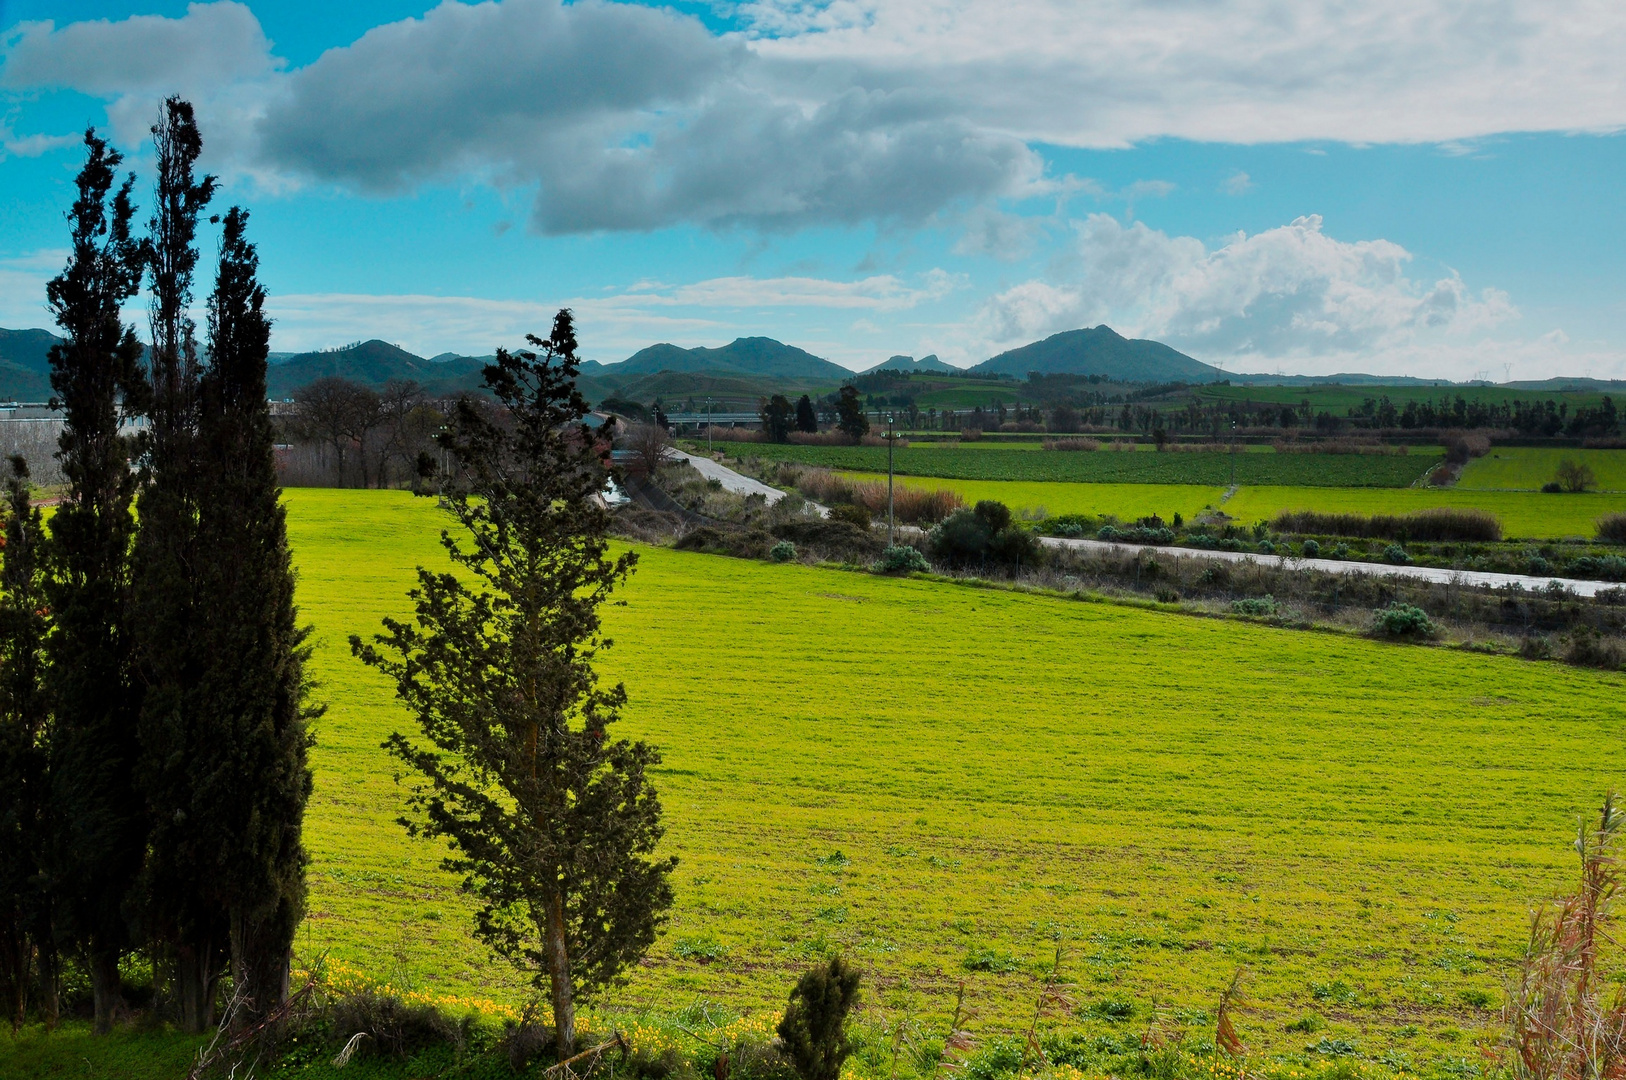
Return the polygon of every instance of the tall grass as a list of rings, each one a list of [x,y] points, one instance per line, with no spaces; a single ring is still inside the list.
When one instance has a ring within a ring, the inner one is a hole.
[[[1043,450],[1052,451],[1092,452],[1101,449],[1101,442],[1095,439],[1079,437],[1048,439],[1043,441],[1042,446]]]
[[[1389,445],[1381,443],[1346,439],[1334,439],[1305,442],[1288,441],[1279,439],[1272,443],[1275,453],[1294,454],[1350,454],[1380,456],[1406,456],[1409,449],[1404,445]]]
[[[1596,523],[1596,538],[1602,541],[1618,543],[1626,543],[1626,513],[1612,513],[1599,518]]]
[[[852,480],[824,469],[800,469],[787,478],[787,469],[781,465],[779,476],[782,483],[790,483],[810,499],[828,505],[850,504],[862,507],[875,517],[885,516],[887,507],[887,487],[885,482]],[[900,521],[913,524],[934,524],[965,504],[954,491],[942,489],[926,489],[896,484],[893,491],[894,517]]]
[[[1349,513],[1329,513],[1307,510],[1284,511],[1273,518],[1272,525],[1277,531],[1288,533],[1399,540],[1496,542],[1502,538],[1501,521],[1492,514],[1476,509],[1438,507],[1401,515],[1364,515]]]

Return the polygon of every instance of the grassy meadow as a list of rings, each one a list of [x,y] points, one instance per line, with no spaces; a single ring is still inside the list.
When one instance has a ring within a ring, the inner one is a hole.
[[[1566,448],[1495,447],[1487,454],[1470,462],[1463,470],[1455,487],[1466,490],[1514,490],[1537,491],[1545,484],[1555,479],[1559,463],[1566,459],[1582,462],[1593,470],[1599,491],[1626,492],[1626,450],[1597,450]]]
[[[1217,452],[1017,451],[996,443],[951,446],[927,445],[896,448],[893,468],[899,474],[961,480],[1226,486],[1234,475],[1238,484],[1346,487],[1402,488],[1414,483],[1441,458],[1425,453],[1395,455],[1239,453],[1235,455]],[[888,464],[885,446],[812,446],[788,444],[752,443],[724,446],[733,455],[773,461],[789,460],[841,470],[885,473]]]
[[[909,477],[894,477],[894,484],[925,490],[949,490],[957,493],[968,506],[985,499],[1000,501],[1018,513],[1036,514],[1040,509],[1051,515],[1072,514],[1114,515],[1126,521],[1156,513],[1169,520],[1176,511],[1188,519],[1207,506],[1218,505],[1226,489],[1216,486],[1024,482],[1020,481],[988,481]],[[886,483],[885,473],[842,473],[854,481]]]
[[[676,914],[653,956],[603,1006],[620,1012],[712,998],[750,1009],[778,1009],[798,967],[837,947],[869,968],[879,999],[911,994],[920,1013],[940,1020],[963,978],[983,1031],[1014,1028],[1032,1008],[1036,967],[1063,943],[1086,1028],[1128,1031],[1155,998],[1198,1027],[1239,965],[1248,969],[1243,1037],[1259,1052],[1296,1051],[1324,1036],[1397,1061],[1477,1060],[1473,1042],[1492,1027],[1502,973],[1523,942],[1529,905],[1570,882],[1573,820],[1626,774],[1621,675],[939,582],[641,549],[639,569],[607,623],[616,642],[602,665],[632,696],[621,731],[657,742],[670,850],[679,856]],[[286,493],[304,617],[315,625],[313,670],[330,710],[316,729],[316,788],[309,815],[311,912],[297,945],[407,990],[517,1002],[516,979],[469,940],[464,902],[431,843],[410,841],[396,823],[401,791],[379,742],[408,721],[380,676],[351,659],[345,637],[405,611],[414,564],[441,566],[436,507],[400,492],[293,490]],[[1313,1014],[1324,1025],[1314,1037],[1287,1026]]]

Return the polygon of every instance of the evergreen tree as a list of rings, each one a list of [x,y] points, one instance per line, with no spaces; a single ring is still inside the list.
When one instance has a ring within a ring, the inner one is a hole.
[[[47,627],[39,547],[43,533],[41,512],[29,502],[27,461],[15,455],[10,460],[12,476],[7,486],[8,511],[3,548],[0,552],[0,964],[8,1015],[15,1032],[25,1019],[29,985],[37,978],[44,991],[44,1012],[55,1017],[55,945],[43,875],[47,839],[49,711],[43,690],[44,641]]]
[[[803,394],[796,404],[796,426],[799,431],[806,433],[812,433],[818,431],[818,421],[816,412],[809,395]]]
[[[123,909],[142,864],[147,824],[133,780],[140,699],[132,680],[126,624],[135,476],[129,468],[131,444],[121,431],[121,420],[144,405],[144,388],[139,377],[140,342],[121,318],[120,306],[138,290],[141,272],[140,246],[131,238],[133,174],[113,191],[121,156],[90,130],[85,135],[87,159],[77,178],[77,198],[69,212],[72,249],[64,272],[47,285],[48,303],[64,337],[49,353],[54,399],[65,415],[58,455],[67,484],[43,550],[48,574],[46,593],[54,623],[46,642],[47,688],[55,712],[51,746],[53,832],[48,867],[62,929],[84,954],[92,986],[96,1031],[106,1033],[120,998],[118,963],[130,937]]]
[[[869,432],[869,423],[857,390],[853,385],[844,385],[840,390],[837,403],[838,419],[838,428],[850,437],[855,445]]]
[[[548,340],[528,337],[543,353],[498,351],[484,382],[507,411],[495,419],[467,398],[458,403],[443,442],[456,464],[443,481],[443,503],[462,528],[441,535],[451,559],[478,584],[419,568],[415,625],[388,618],[378,647],[350,638],[356,655],[396,678],[398,695],[415,713],[429,746],[395,733],[384,746],[427,780],[412,795],[411,834],[450,839],[453,853],[445,862],[483,902],[474,933],[550,992],[557,1052],[562,1060],[574,1050],[576,1001],[612,983],[650,947],[673,899],[669,876],[677,860],[651,857],[662,834],[659,802],[644,773],[660,756],[644,743],[611,742],[607,730],[627,698],[623,686],[600,689],[591,661],[603,646],[598,609],[633,567],[634,554],[608,559],[608,513],[595,499],[607,476],[575,382],[579,364],[571,315],[561,310]]]
[[[293,573],[275,465],[275,436],[265,396],[270,324],[263,310],[265,291],[257,280],[258,254],[246,238],[247,212],[235,206],[225,217],[215,288],[208,305],[210,365],[200,379],[197,590],[208,602],[198,606],[193,634],[199,660],[195,700],[201,735],[193,749],[191,798],[198,809],[192,839],[204,901],[227,916],[234,985],[247,1003],[247,1016],[262,1015],[286,999],[293,934],[304,911],[306,853],[302,843],[302,819],[313,781],[307,763],[308,721],[321,711],[305,707],[308,629],[297,626]]]
[[[144,682],[138,782],[152,820],[143,891],[150,935],[171,945],[183,1029],[198,1033],[211,1026],[213,993],[226,947],[225,913],[207,898],[211,867],[205,839],[214,829],[213,808],[197,789],[208,780],[206,745],[217,734],[199,683],[209,645],[198,632],[201,609],[221,602],[200,592],[199,565],[206,555],[199,545],[198,350],[195,325],[190,316],[198,218],[213,194],[214,178],[193,176],[202,143],[189,102],[170,97],[153,129],[156,168],[155,207],[144,249],[150,289],[149,423],[144,456],[149,480],[139,497],[139,527],[132,559],[132,616],[138,677]]]
[[[853,1049],[845,1031],[846,1018],[859,999],[861,973],[838,956],[803,973],[791,994],[789,1003],[776,1031],[801,1080],[838,1080],[844,1063]]]
[[[794,414],[792,405],[784,395],[775,394],[762,405],[760,412],[764,432],[771,442],[782,443],[787,442]]]

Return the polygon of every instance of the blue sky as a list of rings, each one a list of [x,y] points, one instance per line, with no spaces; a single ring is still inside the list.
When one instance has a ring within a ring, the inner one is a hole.
[[[966,364],[1056,331],[1103,322],[1236,371],[1367,372],[1452,377],[1626,376],[1625,82],[1626,7],[1577,3],[1325,2],[1065,0],[732,0],[664,6],[521,0],[485,4],[0,1],[0,326],[49,326],[42,285],[61,265],[70,188],[85,124],[110,132],[148,184],[146,132],[165,93],[182,93],[198,104],[209,166],[226,180],[220,202],[249,205],[277,320],[275,348],[296,351],[378,336],[423,354],[511,345],[562,304],[577,309],[586,355],[613,362],[654,341],[716,346],[741,335],[771,335],[857,368],[902,352]]]

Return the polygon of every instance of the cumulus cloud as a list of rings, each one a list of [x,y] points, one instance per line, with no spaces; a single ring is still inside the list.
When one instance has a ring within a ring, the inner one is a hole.
[[[1157,338],[1209,361],[1300,359],[1401,349],[1422,340],[1487,330],[1517,315],[1505,293],[1487,287],[1475,296],[1455,274],[1426,284],[1405,275],[1411,254],[1389,240],[1341,241],[1325,235],[1319,215],[1250,236],[1239,233],[1212,249],[1196,238],[1171,236],[1138,223],[1127,224],[1097,213],[1077,225],[1077,277],[1065,282],[1028,281],[992,297],[980,316],[985,335],[995,342],[1012,343],[1104,321],[1126,333]]]

